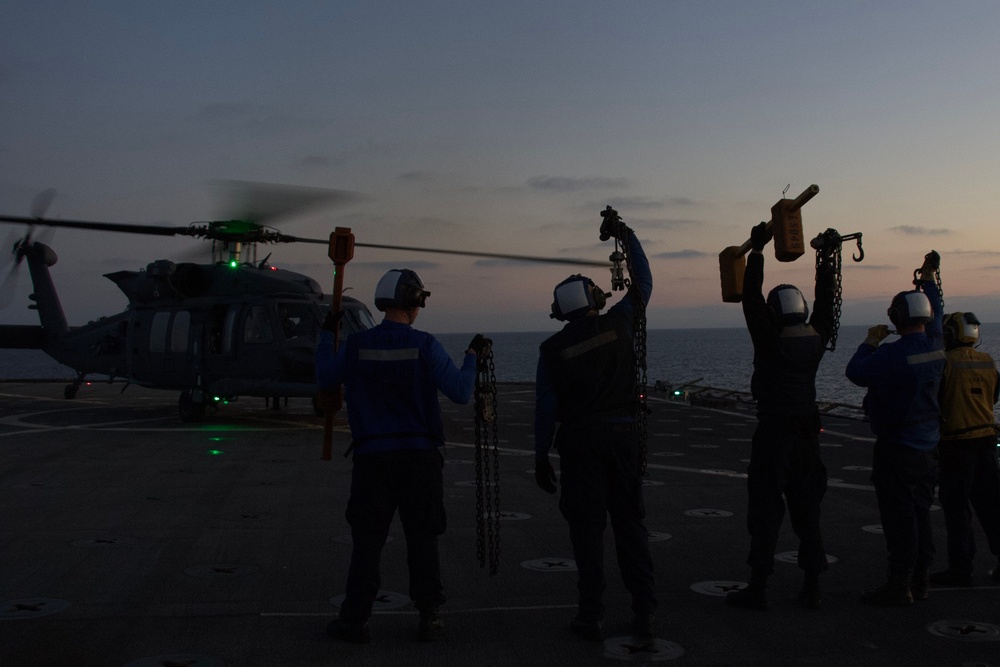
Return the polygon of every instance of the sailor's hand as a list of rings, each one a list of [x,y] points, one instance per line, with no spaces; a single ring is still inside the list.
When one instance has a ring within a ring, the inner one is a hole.
[[[537,485],[542,489],[551,494],[556,493],[557,489],[555,472],[551,464],[547,455],[545,457],[536,459],[535,470],[535,477]]]
[[[326,331],[332,332],[336,332],[340,322],[344,316],[344,312],[341,310],[335,311],[331,308],[325,317],[321,325],[321,328]]]
[[[481,357],[487,349],[491,347],[492,343],[491,339],[485,337],[477,333],[468,346],[467,351],[468,352],[476,353],[477,357]]]
[[[940,254],[933,250],[925,255],[923,265],[917,270],[914,282],[916,285],[919,281],[930,282],[935,281],[936,275],[940,268]]]
[[[773,232],[768,227],[766,222],[761,222],[752,228],[750,237],[752,249],[756,251],[762,251],[766,245],[773,237]]]
[[[889,335],[889,327],[883,323],[869,328],[867,336],[864,343],[877,348],[881,341]]]

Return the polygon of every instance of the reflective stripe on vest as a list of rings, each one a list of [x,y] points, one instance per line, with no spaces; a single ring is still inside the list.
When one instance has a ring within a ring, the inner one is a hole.
[[[392,362],[419,359],[419,348],[381,349],[360,348],[358,351],[358,359],[361,361],[377,361]]]
[[[603,345],[616,341],[618,337],[616,330],[610,330],[571,346],[559,352],[560,357],[564,360],[568,360],[595,349]]]

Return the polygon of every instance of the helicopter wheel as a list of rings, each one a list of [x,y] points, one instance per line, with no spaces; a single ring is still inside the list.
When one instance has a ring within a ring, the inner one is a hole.
[[[195,401],[192,397],[190,390],[185,390],[180,393],[178,404],[179,414],[182,421],[191,422],[201,421],[205,415],[206,407],[204,403]]]
[[[69,384],[64,389],[64,397],[67,399],[73,399],[76,395],[79,387],[74,384]]]

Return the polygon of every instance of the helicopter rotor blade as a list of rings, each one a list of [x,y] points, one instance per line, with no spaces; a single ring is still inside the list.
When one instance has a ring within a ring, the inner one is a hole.
[[[39,193],[33,200],[31,208],[31,215],[35,218],[43,218],[45,214],[50,206],[56,195],[56,189],[50,188]]]
[[[179,235],[186,236],[199,236],[198,231],[190,227],[179,227],[91,221],[67,220],[53,220],[36,217],[10,216],[0,216],[0,222],[6,222],[15,224],[38,225],[48,227],[55,227],[141,234],[167,236]]]
[[[610,262],[588,259],[576,258],[549,257],[459,250],[436,248],[423,248],[404,246],[355,242],[354,246],[377,249],[432,253],[493,259],[504,259],[533,262],[575,265],[580,266],[598,266],[607,268]],[[329,240],[317,239],[280,235],[283,242],[299,242],[329,245]]]
[[[317,207],[343,206],[364,201],[366,196],[351,191],[236,180],[218,180],[212,182],[225,193],[226,203],[224,217],[232,217],[249,222],[260,224],[272,219],[287,216]]]

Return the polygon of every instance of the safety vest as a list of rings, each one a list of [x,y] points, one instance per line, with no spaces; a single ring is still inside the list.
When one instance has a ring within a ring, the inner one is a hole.
[[[775,332],[777,342],[769,352],[755,351],[754,370],[751,382],[751,389],[760,413],[778,413],[788,415],[812,414],[816,409],[815,375],[825,350],[823,340],[815,328],[808,324],[803,323],[783,327]]]
[[[993,407],[997,391],[998,375],[996,366],[991,356],[968,346],[960,346],[947,351],[940,392],[940,402],[943,420],[942,440],[960,440],[985,437],[995,434]]]
[[[371,329],[355,333],[346,339],[346,399],[348,407],[348,417],[356,453],[434,448],[444,443],[444,432],[437,389],[431,372],[431,349],[434,339],[430,334],[399,324],[385,322]]]
[[[635,355],[632,337],[619,317],[609,313],[597,316],[583,316],[568,322],[565,327],[542,343],[540,350],[546,361],[558,400],[557,420],[564,424],[592,420],[603,420],[634,416],[637,408]]]

